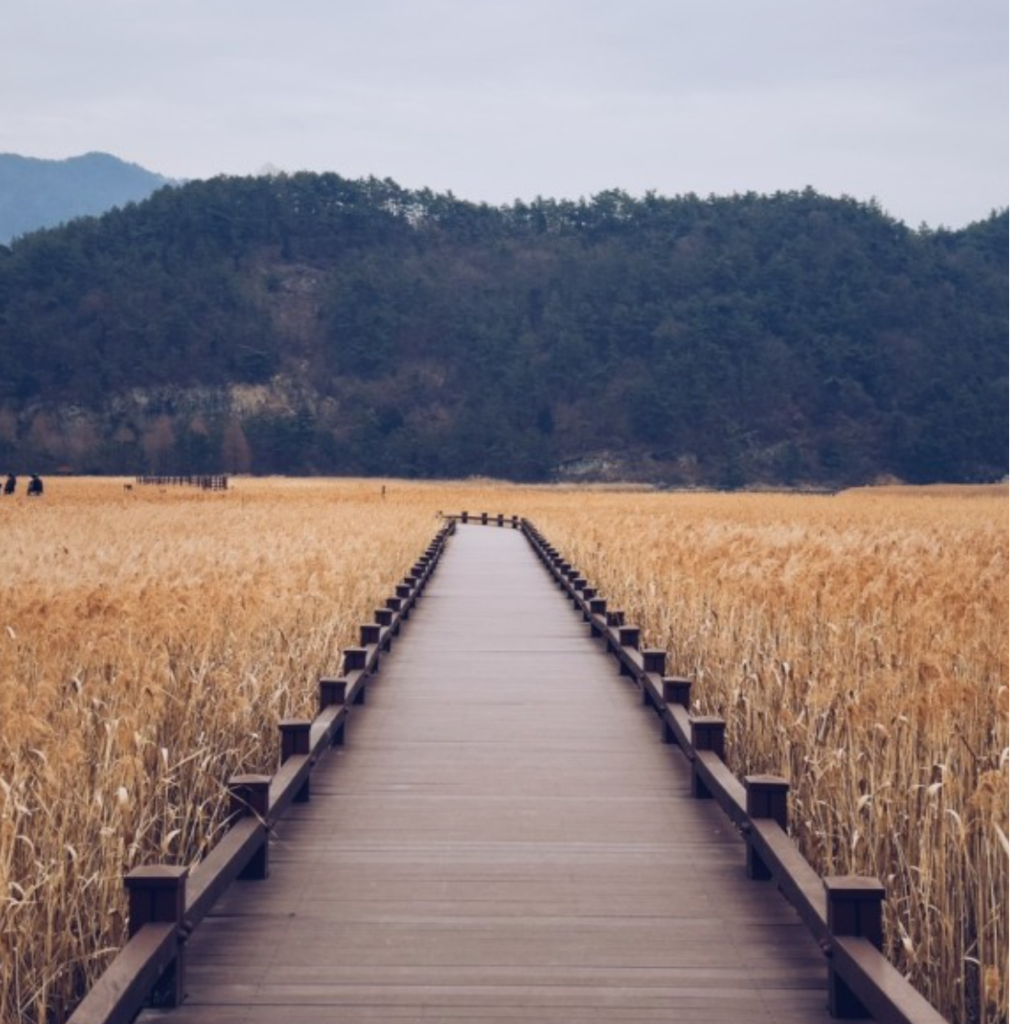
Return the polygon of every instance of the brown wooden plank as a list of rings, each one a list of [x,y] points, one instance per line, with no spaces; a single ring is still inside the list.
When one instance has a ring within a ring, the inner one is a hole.
[[[640,692],[589,637],[589,628],[513,530],[461,527],[378,674],[369,682],[368,703],[348,719],[344,746],[327,752],[313,773],[311,802],[291,805],[272,839],[270,879],[235,883],[188,942],[188,1001],[168,1015],[148,1010],[142,1020],[284,1022],[465,1020],[548,1021],[814,1022],[827,1020],[824,961],[820,949],[772,884],[746,880],[744,845],[714,803],[690,798],[690,769],[678,747],[662,744],[658,718],[642,705]]]

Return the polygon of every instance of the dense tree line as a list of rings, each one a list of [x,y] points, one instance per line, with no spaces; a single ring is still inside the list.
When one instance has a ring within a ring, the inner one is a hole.
[[[750,483],[840,485],[891,475],[914,482],[1001,478],[1007,471],[1007,215],[1004,210],[960,231],[909,229],[870,204],[805,192],[723,197],[632,197],[614,190],[583,201],[540,200],[496,208],[381,181],[300,174],[209,181],[162,189],[145,202],[22,238],[0,254],[0,465],[21,469],[164,473],[229,471],[551,478],[562,467],[677,484],[739,486]]]

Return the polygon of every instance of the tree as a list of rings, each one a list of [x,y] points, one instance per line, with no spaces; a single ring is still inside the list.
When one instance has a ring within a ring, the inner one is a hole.
[[[230,418],[225,425],[222,439],[221,464],[226,472],[234,474],[241,474],[250,472],[253,462],[251,449],[241,424],[236,418]]]
[[[176,440],[172,419],[165,413],[155,419],[143,436],[142,445],[147,461],[148,472],[153,475],[161,475],[170,473],[173,467],[173,459]]]

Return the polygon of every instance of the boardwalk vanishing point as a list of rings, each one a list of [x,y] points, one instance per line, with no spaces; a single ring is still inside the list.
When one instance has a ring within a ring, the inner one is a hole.
[[[746,879],[741,839],[713,802],[691,798],[689,769],[679,748],[661,743],[657,721],[542,568],[520,531],[461,527],[453,538],[408,624],[369,687],[366,706],[349,721],[344,745],[331,751],[312,772],[311,801],[292,805],[271,840],[269,878],[234,883],[187,943],[186,999],[177,1009],[144,1011],[140,1020],[193,1024],[456,1021],[493,1022],[677,1021],[683,1024],[827,1021],[824,957],[817,943],[775,886]]]

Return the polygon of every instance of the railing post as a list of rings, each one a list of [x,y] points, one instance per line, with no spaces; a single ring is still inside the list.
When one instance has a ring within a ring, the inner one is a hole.
[[[343,678],[336,678],[327,677],[319,679],[319,711],[334,705],[340,706],[346,703],[346,696],[347,680]]]
[[[347,680],[343,678],[321,678],[319,682],[319,708],[320,712],[331,706],[342,706],[346,704],[347,686]],[[344,722],[342,719],[337,726],[330,740],[330,747],[342,746],[344,742]]]
[[[686,708],[690,708],[692,680],[686,677],[663,677],[663,694],[665,702],[679,705]]]
[[[311,721],[305,720],[285,720],[278,723],[281,735],[281,764],[285,763],[290,757],[297,755],[307,755],[310,750],[310,737]],[[297,803],[309,802],[310,797],[310,781],[308,777],[294,798]]]
[[[639,646],[640,638],[640,627],[629,625],[621,625],[619,628],[619,640],[622,647],[630,647],[637,650]]]
[[[665,671],[666,651],[661,649],[650,648],[642,650],[642,668],[643,674],[656,675],[662,676]],[[646,705],[653,705],[653,696],[647,682],[643,677],[641,685],[641,691],[642,703]]]
[[[263,775],[237,775],[229,779],[228,786],[230,797],[230,816],[233,821],[253,814],[265,822],[268,814],[270,777]],[[262,880],[269,876],[269,838],[264,834],[263,843],[238,877],[247,880]]]
[[[663,677],[663,699],[665,704],[677,704],[689,710],[692,680],[682,677]],[[662,742],[665,744],[678,743],[677,735],[664,714],[662,729]]]
[[[164,865],[154,865],[134,869],[123,880],[128,893],[128,933],[131,938],[145,925],[155,923],[174,923],[180,930],[184,919],[187,867]],[[184,949],[182,942],[177,940],[174,962],[162,974],[150,996],[150,1005],[161,1008],[175,1007],[181,1003],[185,994],[185,972]]]
[[[830,876],[823,879],[827,897],[828,929],[832,936],[848,936],[865,938],[878,949],[882,949],[882,904],[885,897],[885,888],[880,881],[872,877],[854,876]],[[857,1019],[869,1016],[865,1007],[851,989],[836,973],[830,956],[828,962],[828,987],[829,1009],[832,1016],[844,1019]]]
[[[394,618],[394,611],[388,607],[375,610],[374,615],[377,624],[382,628],[387,628],[391,626]],[[387,635],[383,644],[383,650],[387,651],[391,648],[392,640],[391,633]]]
[[[628,647],[637,650],[640,642],[640,631],[639,627],[631,625],[620,625],[618,628],[618,635],[619,643],[622,648]],[[633,674],[621,658],[619,665],[619,671],[621,675],[629,676]]]
[[[343,649],[343,675],[347,677],[354,672],[364,672],[367,660],[367,649],[358,647]],[[366,696],[367,676],[363,676],[354,691],[353,700],[354,705],[362,705],[366,703]],[[387,603],[399,602],[399,598],[390,598]]]
[[[601,631],[594,621],[594,617],[606,617],[607,603],[606,599],[596,596],[591,599],[589,603],[590,621],[590,630],[592,636],[597,637],[601,636]]]
[[[781,777],[763,775],[745,776],[744,780],[746,791],[746,811],[750,819],[773,819],[785,832],[788,828],[788,804],[789,782]],[[747,841],[747,877],[756,880],[766,880],[773,877],[748,836]]]
[[[344,649],[343,656],[343,667],[345,675],[353,671],[364,670],[366,664],[367,652],[364,648],[358,647],[349,647]]]
[[[690,740],[695,752],[708,751],[715,753],[720,759],[724,759],[725,751],[725,719],[709,716],[699,716],[690,718]],[[698,771],[696,756],[692,761],[692,795],[697,799],[710,799],[712,795]]]
[[[608,609],[606,613],[606,620],[608,631],[605,638],[605,646],[607,653],[614,653],[615,648],[611,641],[611,634],[609,631],[620,627],[624,622],[624,614],[623,610]]]

